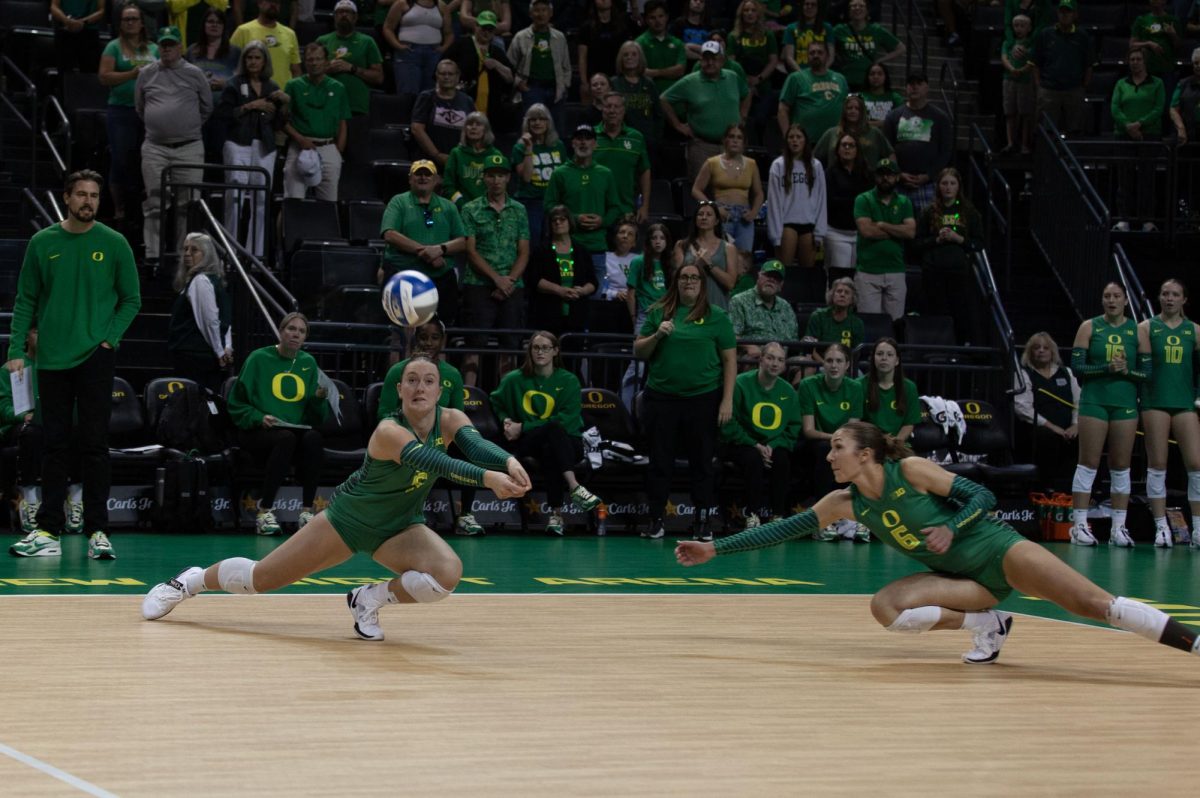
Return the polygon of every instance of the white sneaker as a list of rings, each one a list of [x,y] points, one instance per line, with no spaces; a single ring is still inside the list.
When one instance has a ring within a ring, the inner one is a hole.
[[[464,513],[456,519],[454,528],[455,534],[469,536],[482,535],[485,531],[483,527],[479,524],[472,513]]]
[[[203,569],[198,567],[190,567],[168,581],[158,584],[149,591],[144,598],[142,606],[142,615],[147,620],[155,620],[163,617],[168,614],[181,602],[193,596],[186,589],[186,577],[196,572],[203,573]]]
[[[1074,525],[1070,531],[1070,542],[1075,545],[1084,546],[1097,546],[1098,542],[1092,533],[1089,527],[1084,525]]]
[[[257,513],[255,522],[257,535],[266,536],[273,536],[281,534],[282,529],[272,511],[268,510],[264,510]]]
[[[1132,548],[1135,544],[1128,532],[1127,528],[1123,526],[1114,526],[1110,534],[1109,545],[1120,547]]]
[[[1113,225],[1112,231],[1119,232],[1130,232],[1130,226],[1127,221],[1120,221]]]
[[[856,531],[855,529],[854,540],[857,543],[871,543],[871,532],[869,528],[864,525],[855,522]]]
[[[1173,543],[1172,533],[1169,528],[1165,529],[1160,528],[1156,528],[1155,542],[1154,543],[1155,547],[1164,548],[1173,548]]]
[[[368,595],[364,595],[370,585],[365,585],[349,591],[346,597],[348,606],[354,618],[354,630],[359,637],[366,640],[379,641],[384,640],[384,634],[378,622],[378,611],[383,605],[374,600]]]
[[[314,519],[315,513],[310,510],[301,510],[298,515],[297,522],[297,530],[302,529]]]
[[[993,662],[998,658],[1000,650],[1007,638],[1011,629],[1013,620],[1010,613],[990,609],[989,614],[993,616],[995,626],[985,631],[974,632],[973,641],[974,645],[973,649],[962,656],[963,663],[971,664],[985,664]]]
[[[750,513],[745,518],[744,529],[753,529],[758,527],[762,524],[760,517],[754,513]]]

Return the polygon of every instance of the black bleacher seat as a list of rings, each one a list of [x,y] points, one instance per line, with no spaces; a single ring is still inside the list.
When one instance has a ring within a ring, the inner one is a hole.
[[[564,122],[563,129],[559,131],[560,137],[568,142],[571,134],[579,124],[585,123],[585,118],[589,110],[589,106],[578,102],[566,102],[562,104],[561,113],[561,118]]]
[[[76,111],[103,111],[107,110],[108,89],[100,84],[98,74],[92,73],[71,72],[62,76],[63,84],[63,108],[70,118]]]
[[[651,199],[649,209],[649,214],[656,219],[663,217],[680,217],[679,208],[676,201],[674,188],[670,180],[663,178],[654,178],[651,182]]]
[[[865,331],[864,343],[872,343],[884,337],[895,337],[895,329],[893,321],[889,315],[884,313],[858,313],[859,317],[863,320]]]
[[[986,456],[986,462],[977,463],[982,481],[994,491],[1021,494],[1027,492],[1037,480],[1037,467],[1032,464],[1014,463],[1012,457],[1012,442],[1006,426],[998,416],[994,407],[987,401],[976,399],[958,399],[957,403],[967,424],[966,434],[958,445],[958,450],[964,454]]]
[[[602,440],[625,443],[633,447],[635,451],[642,452],[643,448],[632,418],[616,392],[605,388],[589,387],[581,389],[581,412],[584,430],[594,427],[598,429]]]
[[[300,199],[290,198],[283,201],[282,212],[282,235],[285,257],[289,258],[306,242],[328,242],[340,244],[349,244],[342,236],[336,203],[313,199]]]
[[[1140,13],[1140,11],[1131,10],[1126,2],[1118,2],[1113,4],[1097,3],[1089,3],[1081,11],[1077,24],[1085,30],[1094,35],[1099,34],[1113,34],[1117,32],[1129,32],[1131,18],[1129,13]]]
[[[367,323],[375,323],[373,319],[383,319],[376,274],[380,263],[378,252],[368,247],[346,247],[303,248],[294,254],[290,268],[290,289],[304,311],[314,313],[318,318],[345,321],[356,321],[361,318]],[[365,301],[374,304],[374,308],[362,306]]]
[[[49,3],[44,0],[1,0],[0,5],[0,50],[30,77],[35,80],[43,68],[51,67],[55,64],[53,30],[49,9]]]
[[[387,94],[379,92],[372,92],[370,99],[370,105],[369,116],[371,128],[381,128],[389,126],[401,126],[410,125],[412,118],[412,112],[416,97],[410,94]]]
[[[331,31],[331,28],[327,19],[319,19],[309,22],[298,20],[294,31],[296,35],[301,50],[308,44],[316,41],[317,38]]]
[[[991,6],[979,4],[974,7],[972,23],[972,30],[993,33],[997,32],[1004,33],[1004,5]]]
[[[364,423],[364,413],[354,390],[341,380],[333,379],[333,383],[338,391],[339,399],[340,420],[330,411],[319,429],[323,438],[326,469],[333,478],[344,479],[348,471],[361,465],[366,452],[364,434],[366,427]]]
[[[464,385],[464,406],[463,410],[482,437],[497,443],[503,442],[504,439],[497,421],[491,409],[488,393],[478,386]]]
[[[5,0],[0,5],[0,30],[52,30],[52,25],[49,9],[49,3],[44,0]]]
[[[346,235],[352,244],[362,245],[372,242],[381,242],[380,228],[386,204],[375,200],[351,200],[344,203],[346,215]]]
[[[323,297],[317,311],[317,317],[323,320],[346,322],[361,324],[386,325],[389,321],[380,301],[380,287],[376,285],[351,285],[337,287]]]
[[[678,177],[672,180],[675,195],[678,199],[678,211],[685,220],[689,221],[693,218],[695,213],[699,206],[698,201],[692,196],[691,192],[692,186],[694,181],[690,180],[685,177]]]
[[[375,184],[371,164],[366,162],[362,163],[348,161],[343,163],[338,186],[338,201],[347,201],[367,199],[380,199],[375,196]]]
[[[154,444],[146,419],[145,411],[139,398],[128,381],[120,377],[114,377],[111,395],[112,406],[109,426],[110,456],[113,472],[113,483],[147,484],[154,481],[153,467],[162,461],[164,453],[160,450],[144,452],[122,450]]]
[[[386,203],[393,197],[409,190],[409,171],[412,162],[405,160],[377,160],[372,162],[371,168],[376,198]]]
[[[364,421],[368,429],[373,429],[377,421],[378,413],[384,382],[375,382],[368,385],[365,391],[364,404]]]
[[[953,318],[949,316],[909,316],[905,317],[903,343],[924,346],[957,346],[957,341],[955,337],[954,322]],[[930,353],[917,353],[916,359],[926,362],[932,362]]]
[[[364,161],[387,160],[407,161],[411,160],[408,144],[408,134],[405,129],[398,127],[386,127],[382,128],[371,128],[368,135],[368,154]]]

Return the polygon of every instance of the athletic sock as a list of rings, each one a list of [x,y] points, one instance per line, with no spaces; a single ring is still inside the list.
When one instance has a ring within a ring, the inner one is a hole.
[[[1200,539],[1200,515],[1194,515],[1192,521],[1192,541]]]
[[[1170,531],[1170,527],[1166,517],[1156,517],[1154,520],[1155,526],[1157,531],[1169,533]]]
[[[40,489],[34,485],[29,486],[23,486],[18,488],[19,493],[28,504],[37,504],[40,500]]]
[[[1113,626],[1139,635],[1151,640],[1195,654],[1200,654],[1200,641],[1195,630],[1171,618],[1161,611],[1143,603],[1123,597],[1116,597],[1110,605],[1107,614],[1107,620]]]
[[[1114,529],[1119,527],[1122,528],[1126,527],[1127,510],[1113,510],[1112,525]]]
[[[82,487],[81,483],[73,483],[68,486],[68,501],[72,503],[82,503]]]
[[[987,631],[995,628],[996,622],[994,617],[991,612],[965,612],[963,622],[961,628],[972,632]]]
[[[386,582],[375,583],[369,586],[363,591],[363,595],[370,598],[380,604],[389,604],[398,603],[399,600],[389,588],[390,580]]]
[[[1087,509],[1073,509],[1072,514],[1072,522],[1074,526],[1087,528]]]
[[[205,575],[205,570],[187,572],[183,579],[183,585],[187,593],[192,596],[208,591],[204,583]]]

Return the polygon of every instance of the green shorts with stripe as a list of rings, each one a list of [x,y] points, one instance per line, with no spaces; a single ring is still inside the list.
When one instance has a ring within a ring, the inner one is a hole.
[[[386,541],[402,533],[414,525],[425,525],[424,513],[420,513],[410,518],[407,522],[381,529],[362,524],[346,513],[341,513],[336,510],[336,504],[332,504],[323,511],[336,532],[353,552],[372,554]]]
[[[1135,420],[1139,417],[1136,407],[1100,405],[1081,401],[1078,412],[1080,416],[1087,416],[1108,422],[1112,421]]]
[[[953,542],[952,548],[957,547],[956,560],[972,563],[968,567],[950,572],[937,570],[946,575],[967,578],[979,583],[995,596],[998,602],[1004,600],[1013,592],[1013,588],[1007,581],[1003,567],[1004,557],[1012,546],[1026,539],[1005,523],[989,519],[979,523],[988,525],[989,529]]]

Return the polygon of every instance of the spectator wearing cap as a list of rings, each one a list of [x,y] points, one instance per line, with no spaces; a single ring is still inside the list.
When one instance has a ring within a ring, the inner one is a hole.
[[[1078,16],[1076,0],[1061,0],[1057,9],[1057,24],[1044,28],[1035,35],[1033,46],[1034,79],[1037,90],[1037,119],[1046,113],[1062,133],[1080,133],[1083,128],[1085,86],[1090,82],[1095,56],[1094,43],[1091,36],[1076,24]]]
[[[485,191],[483,179],[484,164],[490,156],[503,154],[494,146],[495,137],[488,119],[485,115],[476,111],[468,116],[463,128],[461,143],[452,150],[446,164],[442,193],[461,209],[468,202],[484,195]]]
[[[465,230],[458,209],[449,199],[436,195],[437,167],[432,161],[424,159],[414,162],[410,168],[410,191],[397,195],[391,199],[385,211],[381,225],[381,236],[388,244],[379,274],[380,284],[397,271],[413,269],[428,274],[438,289],[437,315],[444,323],[452,325],[457,317],[459,302],[458,284],[453,261],[448,257],[465,251]]]
[[[912,204],[908,198],[896,191],[900,171],[891,159],[880,159],[875,171],[876,187],[858,196],[855,201],[853,212],[857,228],[857,271],[855,285],[858,297],[858,310],[863,313],[887,313],[894,321],[904,315],[906,293],[904,247],[902,241],[915,238],[916,223]]]
[[[497,37],[505,37],[512,31],[512,15],[509,0],[461,0],[458,10],[458,20],[461,27],[468,32],[477,31],[479,27],[489,23],[488,17]]]
[[[652,79],[659,94],[663,93],[685,74],[687,58],[686,46],[683,41],[668,32],[669,18],[667,3],[663,0],[646,0],[641,17],[647,29],[634,40],[643,52],[646,66],[644,75]]]
[[[686,75],[670,86],[660,97],[660,107],[669,124],[687,140],[688,179],[694,181],[705,161],[721,153],[723,136],[730,126],[745,122],[750,100],[748,86],[733,72],[722,68],[725,62],[725,55],[719,43],[711,41],[701,46],[700,70]],[[686,122],[682,122],[676,112],[676,106],[683,108]]]
[[[466,268],[462,288],[462,322],[467,327],[515,329],[524,327],[524,283],[522,278],[529,261],[529,221],[524,205],[508,196],[507,190],[511,175],[511,165],[507,158],[497,152],[487,156],[483,165],[483,179],[485,194],[466,203],[462,210],[462,219],[466,237]],[[464,360],[463,373],[468,384],[478,384],[479,355],[469,355]],[[512,355],[504,355],[500,358],[498,374],[502,375],[511,370],[514,362]],[[500,340],[502,348],[515,349],[521,344],[517,336],[506,336]],[[486,347],[486,336],[468,337],[468,346],[474,348]]]
[[[759,270],[753,290],[744,291],[732,297],[729,304],[729,315],[738,339],[772,339],[780,341],[795,341],[799,339],[798,322],[794,311],[789,303],[780,296],[786,271],[781,261],[772,259],[763,263]],[[742,348],[747,356],[757,359],[760,353],[757,345],[746,345]]]
[[[531,25],[515,34],[508,50],[508,57],[516,72],[516,89],[522,94],[522,112],[537,103],[546,105],[561,127],[561,102],[565,99],[572,80],[572,68],[566,35],[551,25],[553,6],[548,0],[532,0],[529,7]]]
[[[292,142],[284,168],[284,195],[288,198],[304,198],[307,187],[315,187],[317,199],[332,202],[337,200],[343,153],[346,145],[347,121],[351,116],[346,88],[325,74],[329,63],[324,45],[313,42],[305,47],[306,76],[289,80],[283,91],[291,98],[290,107],[291,117],[285,129]],[[315,153],[319,163],[317,173],[312,172],[312,156],[304,153]]]
[[[498,37],[498,18],[492,10],[478,12],[473,35],[457,39],[446,55],[459,65],[463,79],[459,88],[473,99],[476,110],[487,115],[494,126],[503,130],[511,116],[510,110],[515,74],[506,52]]]
[[[744,479],[746,506],[742,507],[746,528],[753,528],[773,517],[782,518],[789,514],[788,497],[791,473],[791,453],[799,440],[801,429],[800,403],[796,390],[780,376],[786,368],[786,349],[777,341],[771,341],[764,346],[756,369],[739,374],[734,382],[732,418],[721,427],[720,438],[723,458],[731,460]]]
[[[609,169],[614,175],[618,197],[619,215],[635,214],[639,223],[645,222],[648,217],[651,187],[651,164],[644,136],[638,131],[625,124],[625,97],[618,92],[610,91],[603,97],[602,122],[596,126],[597,146],[594,156],[596,163]]]
[[[238,26],[235,30],[230,40],[232,44],[244,49],[250,41],[261,41],[267,46],[272,62],[272,72],[277,82],[283,82],[290,77],[298,77],[301,73],[301,54],[298,40],[293,29],[278,21],[280,14],[280,0],[259,0],[257,18]],[[235,14],[240,7],[235,5]]]
[[[345,87],[352,116],[363,116],[369,113],[371,88],[383,86],[384,78],[381,52],[373,37],[357,31],[358,9],[353,0],[339,0],[334,8],[334,18],[335,30],[318,38],[317,42],[324,46],[329,58],[327,75]]]
[[[838,126],[845,100],[850,92],[846,77],[828,68],[828,51],[825,43],[814,41],[809,44],[808,65],[790,74],[784,84],[777,113],[777,119],[781,133],[786,136],[789,127],[795,123],[802,126],[809,141],[817,143],[826,131]]]
[[[608,169],[595,163],[594,158],[597,142],[595,129],[583,123],[573,131],[571,143],[575,158],[553,171],[544,196],[544,204],[547,209],[560,204],[567,206],[573,216],[574,238],[592,254],[594,269],[603,269],[606,247],[606,231],[619,215],[619,199],[613,173]]]
[[[446,165],[451,150],[460,143],[466,118],[475,110],[474,100],[459,89],[460,68],[453,60],[444,59],[437,64],[435,75],[436,81],[435,88],[421,93],[414,104],[411,126],[411,133],[425,157],[442,167]]]
[[[922,72],[911,73],[906,82],[906,104],[893,109],[885,119],[884,132],[894,149],[894,158],[900,171],[898,189],[912,201],[915,213],[920,214],[933,203],[934,191],[933,177],[950,164],[955,144],[953,124],[946,113],[928,102],[929,87],[927,76]]]
[[[145,250],[147,260],[156,263],[160,256],[161,210],[162,204],[161,187],[163,173],[173,164],[197,164],[205,162],[201,128],[213,110],[213,96],[208,80],[202,70],[184,60],[179,29],[166,25],[158,32],[159,60],[145,66],[139,72],[134,91],[135,107],[146,127],[146,136],[141,149],[141,167],[146,193],[143,205]],[[202,177],[201,169],[172,169],[169,173],[169,182],[198,183]],[[181,202],[175,204],[180,215],[185,213],[190,191],[184,190]]]

